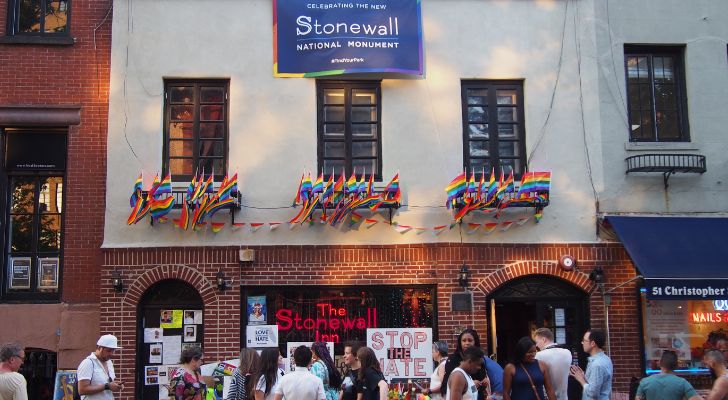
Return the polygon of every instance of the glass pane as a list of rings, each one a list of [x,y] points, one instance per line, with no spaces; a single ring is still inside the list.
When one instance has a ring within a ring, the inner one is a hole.
[[[194,98],[194,87],[171,87],[170,90],[170,101],[173,103],[191,103]]]
[[[199,171],[211,171],[209,172],[215,171],[215,174],[223,174],[225,170],[222,159],[216,158],[204,158],[199,160]]]
[[[488,118],[487,107],[468,107],[468,122],[487,122]]]
[[[224,109],[222,105],[204,105],[200,106],[201,120],[210,120],[219,121],[224,120]]]
[[[324,89],[324,104],[339,104],[344,105],[344,89]]]
[[[170,148],[170,157],[192,157],[194,153],[193,150],[193,141],[170,140],[169,144]]]
[[[191,175],[194,173],[193,168],[193,161],[190,157],[190,159],[170,159],[170,173],[173,175]]]
[[[193,119],[194,111],[193,106],[189,105],[174,105],[170,107],[170,118],[173,120],[182,120],[189,121]]]
[[[517,108],[513,107],[498,107],[498,122],[513,122],[517,121]]]
[[[469,138],[476,138],[489,139],[489,124],[469,124]]]
[[[179,138],[192,139],[194,135],[193,134],[193,123],[185,123],[177,122],[175,123],[170,123],[170,138]]]
[[[330,171],[335,171],[336,176],[344,171],[345,165],[345,161],[343,160],[339,160],[325,159],[324,162],[324,170],[326,174],[330,173]]]
[[[498,124],[498,137],[502,139],[518,139],[518,126],[514,124]]]
[[[489,157],[489,141],[469,141],[469,155],[472,157]]]
[[[41,224],[39,234],[38,251],[49,251],[60,250],[61,232],[61,219],[60,215],[42,215],[40,221]]]
[[[674,85],[670,84],[655,84],[655,107],[658,109],[668,109],[672,110],[677,109],[677,99],[675,96],[675,89]]]
[[[369,89],[352,89],[352,104],[356,104],[373,105],[377,104],[376,99],[376,91]]]
[[[19,32],[40,32],[41,8],[40,0],[21,0],[19,7]]]
[[[499,151],[499,157],[516,157],[520,155],[519,150],[519,142],[513,141],[501,141],[498,143]]]
[[[362,173],[366,173],[368,177],[368,175],[372,173],[377,174],[376,167],[376,159],[353,159],[352,162],[353,166],[357,173],[357,176]]]
[[[201,102],[206,103],[224,103],[224,96],[225,90],[221,87],[201,87],[200,94]]]
[[[11,194],[11,213],[34,213],[35,195],[35,190],[36,186],[35,179],[31,178],[22,178],[18,177],[13,179],[13,188]]]
[[[32,251],[32,244],[33,232],[32,228],[33,224],[33,215],[15,215],[10,217],[11,252],[21,252]]]
[[[475,171],[476,174],[482,173],[484,170],[486,175],[485,181],[487,182],[490,175],[491,168],[491,164],[489,159],[485,158],[470,158],[468,169],[470,171]]]
[[[671,83],[674,79],[673,62],[672,57],[653,57],[653,68],[654,78],[656,82]]]
[[[345,158],[345,142],[324,142],[324,157],[338,157]]]
[[[352,142],[352,157],[376,157],[377,153],[377,142],[372,141],[370,142]]]
[[[647,57],[638,57],[637,62],[637,71],[638,79],[642,82],[646,82],[649,80],[648,65],[648,61]]]
[[[652,110],[652,98],[650,89],[650,85],[640,85],[640,110]]]
[[[487,105],[488,90],[486,89],[467,89],[467,105]]]
[[[324,135],[327,137],[343,137],[345,133],[345,125],[343,124],[324,124]]]
[[[513,170],[514,175],[519,175],[523,173],[521,161],[518,159],[501,159],[500,164],[506,176]]]
[[[677,113],[676,111],[657,111],[657,128],[658,140],[674,141],[681,139],[681,133]]]
[[[356,124],[352,126],[352,131],[353,137],[358,138],[373,138],[371,139],[377,138],[377,124]]]
[[[62,190],[63,186],[61,177],[49,177],[42,180],[39,202],[39,213],[62,213],[62,205],[61,201],[62,197]]]
[[[639,109],[640,103],[640,85],[631,84],[628,85],[628,89],[629,103],[630,109]]]
[[[61,32],[66,31],[67,21],[67,0],[46,0],[46,14],[44,24],[44,29],[46,33]]]
[[[211,123],[200,123],[200,138],[224,138],[224,123]]]
[[[352,122],[373,122],[377,121],[377,107],[352,107]]]
[[[344,118],[345,114],[343,106],[324,106],[324,121],[329,122],[345,122]]]
[[[222,157],[224,153],[224,142],[219,140],[200,140],[199,156],[215,156]]]
[[[504,104],[517,105],[517,95],[516,90],[497,90],[497,104]]]

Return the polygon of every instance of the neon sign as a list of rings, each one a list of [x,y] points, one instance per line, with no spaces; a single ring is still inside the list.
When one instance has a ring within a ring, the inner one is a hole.
[[[284,331],[292,329],[307,331],[315,331],[315,341],[333,342],[337,343],[340,342],[339,332],[345,332],[353,330],[364,330],[377,327],[377,308],[366,308],[366,317],[362,316],[349,316],[347,310],[342,307],[336,307],[329,303],[319,303],[315,305],[317,311],[315,317],[311,317],[301,316],[299,313],[292,310],[283,308],[278,310],[275,315],[277,324],[279,331]]]
[[[712,313],[700,312],[691,313],[691,323],[704,323],[708,322],[711,323],[724,322],[728,322],[728,317],[725,313],[717,312]]]
[[[728,300],[714,300],[713,305],[714,303],[714,309],[717,311],[728,311]]]

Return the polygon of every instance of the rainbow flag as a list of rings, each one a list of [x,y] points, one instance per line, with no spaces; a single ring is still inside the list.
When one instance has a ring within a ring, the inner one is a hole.
[[[237,192],[237,172],[232,178],[228,179],[227,175],[223,180],[217,194],[219,198],[224,199],[234,196]]]
[[[213,233],[217,233],[225,226],[225,222],[211,222],[211,229]]]
[[[175,199],[173,195],[161,200],[154,199],[151,203],[151,207],[150,212],[153,220],[159,219],[169,213],[172,209],[175,203]]]
[[[496,196],[498,190],[498,186],[495,181],[495,176],[494,169],[492,169],[489,181],[487,192],[487,197],[485,197],[489,200],[493,200]]]
[[[462,172],[456,177],[452,180],[446,188],[446,192],[448,196],[446,204],[447,208],[451,208],[455,200],[465,192],[466,188],[466,173]]]
[[[473,170],[471,173],[470,179],[468,183],[467,192],[468,194],[477,193],[478,188],[477,188],[475,180],[475,174]]]
[[[498,188],[496,194],[496,198],[501,199],[506,191],[506,187],[504,185],[504,174],[503,169],[501,169],[500,180],[499,178]]]
[[[358,186],[357,193],[355,194],[360,195],[366,194],[367,190],[365,175],[365,172],[361,174],[360,180]]]
[[[338,203],[339,200],[343,197],[344,193],[344,186],[345,182],[344,171],[342,171],[342,173],[334,185],[334,195],[331,202],[334,203]],[[333,171],[332,174],[333,176]]]
[[[200,199],[204,192],[204,169],[201,175],[200,173],[197,183],[196,183],[193,195],[190,201],[196,201]]]
[[[396,194],[400,192],[399,183],[399,173],[397,173],[387,185],[384,190],[383,192],[388,193],[394,193]]]
[[[362,221],[363,217],[363,216],[355,212],[352,212],[351,214],[351,218],[349,226],[352,227],[356,225]]]
[[[297,205],[302,203],[302,190],[303,184],[305,177],[305,170],[302,174],[302,175],[300,180],[298,189],[296,191],[296,196],[294,200],[294,205]]]
[[[477,191],[477,197],[476,197],[480,202],[480,200],[484,200],[483,195],[487,193],[487,188],[485,185],[485,175],[484,168],[483,168],[480,179]]]
[[[354,171],[347,182],[346,187],[346,193],[349,194],[356,194],[358,187],[355,174],[355,171]]]
[[[325,188],[323,192],[322,199],[324,206],[331,203],[332,200],[334,195],[334,178],[333,173],[331,174],[326,184]]]
[[[142,181],[142,174],[140,174],[138,178],[136,180],[133,187],[133,191],[131,196],[130,199],[130,207],[134,208],[136,204],[138,199],[142,197],[143,186]]]
[[[367,196],[365,197],[371,197],[373,192],[374,184],[374,179],[373,175],[375,174],[370,174],[369,180],[367,186],[365,195]]]
[[[233,198],[228,197],[222,200],[216,195],[208,204],[205,210],[205,214],[211,217],[217,212],[224,208],[229,208],[230,205],[234,204]]]
[[[155,192],[155,197],[164,194],[168,194],[172,193],[171,180],[171,175],[168,173],[165,177],[161,182]]]
[[[301,186],[300,193],[301,199],[305,201],[309,199],[311,197],[312,185],[310,174],[310,171],[306,176],[306,177],[303,181]]]
[[[127,220],[127,224],[130,225],[134,224],[138,221],[137,217],[140,212],[145,208],[145,204],[146,202],[142,197],[138,198],[136,203],[133,208]]]
[[[185,199],[189,202],[193,200],[193,195],[195,194],[196,190],[197,171],[196,171],[194,176],[193,176],[189,185],[188,186]]]
[[[504,183],[505,189],[505,193],[512,193],[515,191],[514,188],[514,176],[512,168],[511,171],[508,177]]]
[[[178,227],[184,230],[188,230],[189,220],[189,210],[187,202],[183,202],[182,205],[180,217],[181,218],[173,220],[173,223]]]
[[[522,194],[546,191],[550,191],[551,172],[530,172],[525,174],[521,185],[518,190],[519,196]]]
[[[311,193],[312,196],[316,196],[319,193],[323,192],[324,189],[323,184],[323,172],[321,172],[321,173],[316,180],[313,185]]]

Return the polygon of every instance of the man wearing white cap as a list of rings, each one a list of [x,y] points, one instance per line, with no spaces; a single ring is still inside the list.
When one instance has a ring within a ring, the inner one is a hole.
[[[84,400],[114,400],[113,391],[118,391],[123,387],[123,383],[116,380],[111,357],[119,347],[117,338],[112,335],[108,334],[100,337],[98,341],[96,350],[81,362],[77,371],[79,393]]]

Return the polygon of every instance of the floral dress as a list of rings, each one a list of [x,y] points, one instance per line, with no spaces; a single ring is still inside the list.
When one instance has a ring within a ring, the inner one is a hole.
[[[200,380],[200,376],[196,373],[193,375],[184,368],[179,368],[174,373],[170,381],[170,395],[174,395],[175,400],[204,400],[206,396],[206,385]]]
[[[338,388],[331,388],[329,384],[329,375],[328,370],[326,366],[322,361],[318,360],[312,365],[310,370],[312,374],[316,376],[322,380],[324,385],[324,391],[326,396],[326,400],[338,400]]]

